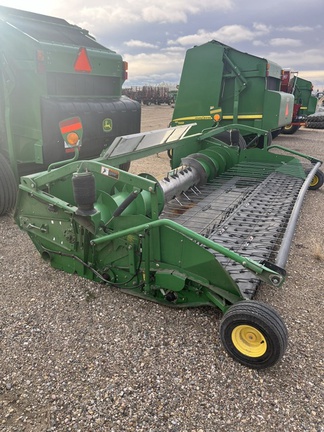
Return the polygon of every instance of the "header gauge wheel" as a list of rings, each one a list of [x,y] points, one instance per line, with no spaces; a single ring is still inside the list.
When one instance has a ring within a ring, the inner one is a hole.
[[[260,302],[247,300],[237,303],[230,307],[223,317],[220,327],[220,334],[223,345],[229,355],[242,364],[251,368],[258,369],[262,369],[270,367],[276,364],[282,357],[286,349],[288,336],[286,327],[281,318],[275,310],[269,306]]]
[[[311,182],[309,188],[311,190],[316,190],[320,188],[323,185],[324,181],[324,173],[319,169],[318,169]]]

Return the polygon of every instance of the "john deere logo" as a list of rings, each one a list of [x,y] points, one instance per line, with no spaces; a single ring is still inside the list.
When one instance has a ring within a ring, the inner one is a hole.
[[[108,118],[107,118],[105,119],[104,119],[102,124],[103,130],[104,132],[108,132],[112,131],[112,120]]]

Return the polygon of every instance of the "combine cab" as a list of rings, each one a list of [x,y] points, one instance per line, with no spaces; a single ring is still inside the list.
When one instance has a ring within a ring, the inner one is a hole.
[[[0,129],[1,133],[0,146],[0,215],[11,209],[15,202],[18,178],[23,175],[44,170],[52,163],[70,158],[71,153],[61,134],[60,122],[69,118],[82,122],[84,131],[82,139],[81,157],[87,159],[99,156],[103,149],[107,148],[117,136],[138,132],[140,128],[140,105],[121,94],[122,85],[127,77],[127,64],[119,55],[99,44],[87,31],[60,19],[0,6]]]
[[[281,133],[286,134],[293,134],[299,129],[301,125],[305,124],[307,117],[316,112],[317,98],[312,95],[313,86],[311,82],[301,78],[298,76],[297,72],[292,72],[289,70],[283,70],[282,76],[281,91],[294,95],[294,105],[292,121],[291,123],[286,125],[281,129]]]

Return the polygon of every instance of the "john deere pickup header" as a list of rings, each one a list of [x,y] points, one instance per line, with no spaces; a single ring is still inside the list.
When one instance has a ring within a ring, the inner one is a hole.
[[[309,188],[316,189],[323,184],[323,174],[319,169],[321,162],[315,158],[276,146],[247,146],[243,136],[252,135],[267,140],[268,130],[240,123],[229,123],[219,127],[217,123],[201,132],[191,133],[190,129],[197,126],[189,124],[149,132],[118,137],[98,158],[91,160],[78,160],[79,147],[74,144],[75,156],[73,161],[53,164],[45,172],[22,177],[15,219],[19,226],[28,233],[42,257],[55,268],[115,287],[128,294],[173,307],[215,306],[224,313],[220,328],[220,336],[226,350],[234,359],[251,368],[267,368],[277,363],[284,354],[287,343],[287,332],[284,322],[273,308],[253,299],[261,282],[276,289],[284,283],[287,257],[303,199]],[[170,156],[171,170],[160,181],[148,173],[134,175],[117,168],[127,161],[141,158],[167,150]],[[271,98],[282,100],[270,114],[277,117],[288,101],[279,94]],[[81,129],[68,132],[78,134],[80,145],[82,133]],[[206,100],[206,109],[210,108],[211,100]],[[264,112],[259,108],[254,110],[263,116]],[[265,92],[261,85],[258,91]]]

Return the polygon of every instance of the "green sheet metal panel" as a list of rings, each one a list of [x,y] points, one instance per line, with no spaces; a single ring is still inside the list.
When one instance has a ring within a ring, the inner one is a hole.
[[[205,44],[188,50],[185,59],[177,98],[171,125],[176,125],[193,122],[197,122],[197,126],[190,129],[190,133],[199,132],[208,127],[215,125],[214,114],[221,116],[220,126],[225,126],[234,123],[269,130],[276,129],[282,124],[290,123],[292,114],[290,99],[287,113],[287,101],[279,92],[281,80],[281,66],[262,58],[239,51],[216,41],[212,41]]]
[[[186,54],[183,68],[172,121],[172,125],[179,125],[188,123],[199,122],[198,130],[212,126],[211,111],[218,108],[222,84],[224,64],[223,63],[223,55],[225,46],[215,42],[211,42],[188,50]],[[195,133],[197,128],[193,127],[189,133]]]

